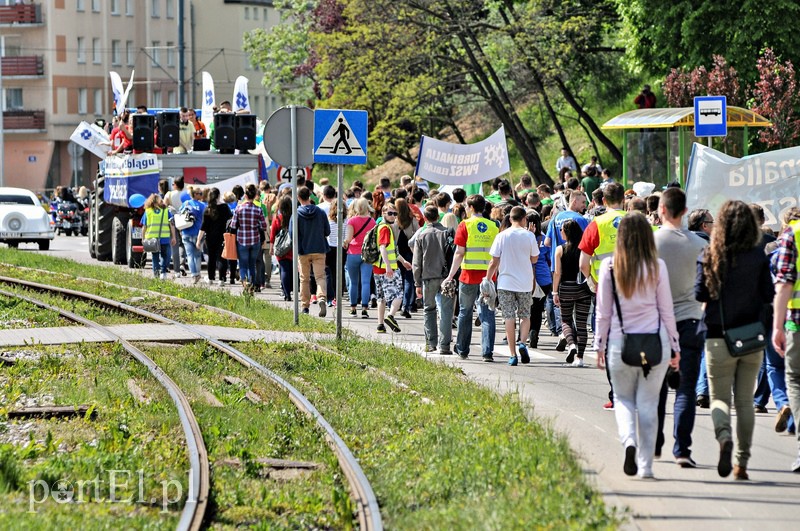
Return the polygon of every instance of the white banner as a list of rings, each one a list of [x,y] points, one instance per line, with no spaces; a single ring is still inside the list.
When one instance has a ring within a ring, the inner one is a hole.
[[[194,185],[192,186],[203,188],[217,188],[220,192],[220,199],[227,192],[232,190],[237,184],[245,188],[249,184],[258,184],[257,171],[252,169],[251,171],[223,180],[205,185]]]
[[[242,76],[238,76],[235,83],[232,106],[234,114],[241,111],[251,112],[248,93],[248,78]]]
[[[108,153],[111,149],[109,135],[101,128],[95,124],[90,124],[83,120],[71,135],[70,140],[86,149],[101,159],[105,159]]]
[[[701,144],[694,143],[687,176],[687,206],[690,210],[698,208],[706,208],[715,215],[724,201],[731,199],[736,199],[751,203],[757,203],[764,208],[766,224],[776,231],[780,230],[782,217],[789,208],[800,206],[800,146],[740,158],[732,157]]]
[[[213,108],[215,104],[215,96],[213,79],[210,73],[203,71],[202,74],[202,80],[203,100],[201,116],[201,121],[205,123],[207,126],[213,122]]]
[[[450,184],[458,186],[484,182],[505,174],[510,171],[504,128],[502,127],[485,140],[472,144],[456,144],[422,136],[416,170],[416,175],[426,180],[439,184]]]
[[[110,71],[109,74],[111,81],[113,95],[114,97],[116,114],[119,116],[125,111],[127,100],[131,89],[133,85],[134,71],[131,72],[131,76],[126,88],[123,90],[122,81],[118,73],[114,71]]]

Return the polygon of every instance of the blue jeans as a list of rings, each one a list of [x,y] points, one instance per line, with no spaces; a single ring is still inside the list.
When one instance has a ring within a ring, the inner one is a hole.
[[[285,299],[289,300],[292,296],[293,292],[293,273],[292,271],[293,259],[279,259],[278,261],[280,272],[280,278],[282,291]]]
[[[695,421],[696,411],[696,390],[705,338],[705,333],[697,334],[698,319],[687,319],[677,323],[681,353],[679,368],[680,372],[680,385],[676,392],[674,408],[674,436],[675,440],[673,451],[674,457],[687,457],[691,456],[692,433]]]
[[[754,401],[754,406],[760,406],[765,407],[768,405],[770,397],[770,387],[767,375],[767,366],[766,355],[765,355],[758,373],[753,401]]]
[[[438,348],[440,352],[450,352],[452,337],[452,323],[455,298],[446,297],[441,294],[440,290],[443,279],[431,279],[423,281],[424,327],[427,345]],[[437,328],[437,308],[439,312],[438,324]]]
[[[472,336],[473,307],[480,294],[480,284],[459,284],[459,303],[460,309],[458,319],[458,328],[455,352],[461,355],[468,355]],[[478,309],[481,322],[481,339],[482,357],[491,358],[493,354],[496,331],[495,312],[489,310],[488,306],[478,300]]]
[[[416,300],[415,284],[412,270],[407,270],[400,265],[400,270],[403,280],[404,285],[403,292],[402,304],[401,306],[403,310],[410,311],[412,306]]]
[[[237,249],[240,274],[240,279],[249,283],[253,283],[255,280],[257,255],[261,252],[260,243],[256,243],[251,245],[242,245],[237,243]]]
[[[183,237],[183,245],[186,252],[189,269],[192,276],[199,276],[201,271],[201,250],[197,248],[197,236],[188,236],[184,234]]]
[[[785,372],[785,359],[778,354],[772,345],[771,335],[765,350],[766,368],[767,377],[772,394],[772,398],[778,410],[785,406],[789,406],[789,400],[786,389]],[[794,431],[795,425],[793,415],[791,415],[787,424],[787,428],[789,432]]]
[[[158,275],[160,273],[166,274],[169,266],[171,255],[170,243],[160,243],[160,252],[156,253],[151,253],[152,265],[154,275]]]
[[[705,356],[705,351],[701,355],[701,359],[700,370],[696,387],[696,395],[710,397],[709,385],[707,375],[707,370]]]
[[[365,308],[369,307],[370,300],[370,282],[372,278],[372,265],[363,261],[360,254],[348,254],[346,260],[346,269],[349,281],[348,293],[351,307],[355,307],[358,302],[360,293],[361,304]]]
[[[560,308],[554,304],[552,291],[547,297],[545,305],[545,311],[549,329],[553,335],[559,335],[562,329],[561,322],[561,315]]]

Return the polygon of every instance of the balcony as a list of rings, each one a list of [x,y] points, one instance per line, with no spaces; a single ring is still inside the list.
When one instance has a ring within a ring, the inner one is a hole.
[[[41,8],[40,4],[15,4],[13,5],[4,5],[0,6],[0,26],[33,25],[37,25],[42,23]]]
[[[30,110],[9,110],[3,112],[3,129],[5,133],[20,133],[41,132],[45,132],[45,111],[41,110],[34,111]]]
[[[3,77],[40,77],[44,75],[44,63],[43,56],[6,56],[2,58],[2,73]]]

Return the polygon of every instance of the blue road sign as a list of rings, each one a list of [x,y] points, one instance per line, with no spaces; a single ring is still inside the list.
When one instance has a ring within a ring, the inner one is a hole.
[[[727,111],[726,96],[704,96],[694,98],[694,109],[695,137],[706,137],[727,136]]]
[[[366,164],[367,160],[368,112],[359,110],[326,110],[316,109],[314,113],[314,163],[321,163],[355,165],[360,164]]]

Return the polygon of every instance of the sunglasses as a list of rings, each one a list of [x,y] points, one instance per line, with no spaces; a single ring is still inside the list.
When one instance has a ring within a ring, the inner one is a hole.
[[[385,215],[390,216],[395,216],[399,213],[395,212],[386,212]]]

